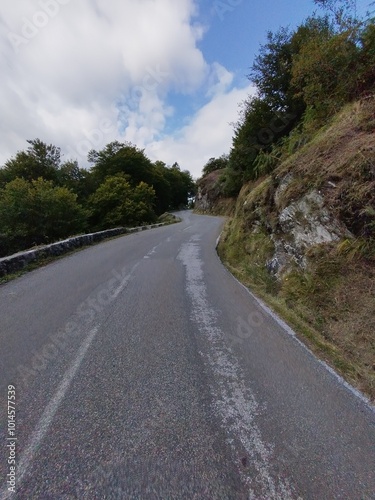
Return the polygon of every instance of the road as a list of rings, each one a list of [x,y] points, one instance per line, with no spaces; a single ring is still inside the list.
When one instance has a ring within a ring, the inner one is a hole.
[[[375,414],[373,408],[309,352],[290,330],[229,274],[216,256],[215,245],[224,220],[182,211],[183,222],[114,239],[63,258],[0,287],[1,389],[0,471],[2,480],[0,498],[42,499],[375,499]],[[7,386],[16,386],[16,425],[13,437],[7,424]],[[6,461],[16,452],[16,495],[4,481],[12,466]]]

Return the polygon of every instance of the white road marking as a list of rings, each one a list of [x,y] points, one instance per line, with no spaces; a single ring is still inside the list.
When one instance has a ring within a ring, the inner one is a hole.
[[[268,315],[273,318],[273,320],[305,350],[337,380],[342,385],[351,393],[365,404],[371,411],[375,413],[375,407],[367,397],[365,396],[358,390],[350,384],[342,377],[330,366],[324,361],[318,358],[297,336],[293,329],[260,299],[256,296],[243,284],[225,268],[230,275],[239,285],[245,289],[248,294],[252,297],[265,312]]]
[[[27,472],[41,443],[45,436],[61,403],[83,360],[98,331],[97,327],[91,330],[81,346],[76,357],[70,367],[65,373],[62,381],[53,397],[46,407],[33,433],[29,443],[20,460],[17,469],[17,487],[19,487]],[[5,500],[10,497],[13,493],[4,488],[0,493],[0,498]]]
[[[210,387],[215,403],[215,408],[222,422],[222,426],[228,437],[228,441],[236,454],[240,444],[245,448],[250,462],[256,473],[253,478],[240,469],[241,473],[249,487],[249,499],[259,498],[259,489],[262,497],[271,500],[288,500],[296,497],[288,481],[277,477],[273,477],[270,470],[270,465],[273,454],[273,446],[264,442],[260,431],[255,422],[255,418],[261,410],[250,389],[246,384],[242,370],[231,349],[225,345],[224,334],[217,325],[217,316],[210,306],[209,302],[202,268],[203,264],[199,256],[199,237],[193,236],[188,243],[182,245],[178,257],[186,268],[187,291],[192,301],[192,318],[199,330],[208,340],[207,352],[202,353],[205,362],[213,373],[215,384]]]
[[[163,243],[159,243],[159,244],[153,247],[143,258],[144,259],[150,259],[151,256],[156,253],[157,248]]]
[[[17,467],[17,488],[25,477],[37,451],[50,427],[54,417],[59,408],[61,403],[85,357],[87,352],[99,330],[99,327],[94,327],[89,333],[81,345],[75,358],[69,368],[65,373],[62,381],[53,397],[47,405],[32,435],[28,445],[22,455]],[[138,267],[139,263],[136,263],[129,272],[122,280],[120,284],[111,296],[111,300],[115,299],[126,287],[135,269]],[[4,487],[0,492],[0,500],[6,500],[15,494]]]
[[[115,290],[111,296],[111,300],[114,300],[126,287],[133,273],[137,267],[138,267],[139,263],[136,263],[131,269],[128,275],[124,277],[117,289]]]

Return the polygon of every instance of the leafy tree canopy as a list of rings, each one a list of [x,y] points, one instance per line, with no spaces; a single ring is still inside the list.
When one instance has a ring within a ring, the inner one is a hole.
[[[117,175],[107,177],[106,179],[89,199],[89,203],[92,213],[91,220],[93,225],[98,229],[105,229],[118,226],[131,226],[151,222],[155,220],[155,215],[153,207],[155,196],[155,192],[153,188],[142,181],[134,188],[129,181],[129,177],[122,173],[115,174]]]
[[[289,29],[282,28],[275,33],[267,32],[267,43],[260,48],[259,54],[256,58],[251,71],[248,77],[257,87],[258,93],[260,98],[265,101],[270,110],[275,111],[287,111],[294,107],[294,97],[290,90],[291,71],[293,54],[292,49],[292,34]]]
[[[80,202],[86,202],[88,197],[95,191],[95,181],[92,172],[84,168],[80,168],[77,161],[69,160],[62,164],[58,172],[57,180],[59,185],[67,188],[76,193]]]
[[[52,144],[48,145],[38,139],[26,141],[30,144],[29,149],[17,153],[15,157],[7,161],[2,169],[0,169],[0,186],[2,186],[18,177],[29,181],[38,179],[40,176],[46,180],[57,181],[58,173],[57,173],[60,166],[60,148],[53,146]]]
[[[203,175],[206,175],[216,170],[220,170],[226,168],[228,165],[228,155],[224,154],[218,158],[213,157],[209,159],[203,168]]]
[[[141,149],[130,143],[121,143],[115,140],[100,151],[93,150],[88,153],[88,161],[93,164],[92,171],[94,176],[99,183],[102,183],[106,177],[112,176],[121,173],[128,175],[130,184],[136,185],[142,181],[152,184],[153,170],[153,164]]]
[[[52,182],[40,178],[36,180],[28,181],[22,178],[16,178],[0,190],[0,228],[1,240],[3,247],[2,252],[7,253],[35,245],[57,240],[83,231],[86,226],[86,213],[76,200],[77,196],[64,187],[55,187]]]
[[[314,0],[314,3],[328,12],[332,18],[334,22],[335,26],[339,31],[346,30],[352,28],[358,24],[357,13],[357,0]]]

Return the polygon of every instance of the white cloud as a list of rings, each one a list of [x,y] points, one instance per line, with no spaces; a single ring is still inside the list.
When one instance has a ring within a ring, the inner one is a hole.
[[[0,93],[2,97],[0,129],[0,165],[21,149],[27,147],[26,140],[38,137],[42,140],[60,146],[66,157],[76,157],[83,165],[89,148],[99,149],[112,140],[129,140],[146,149],[155,160],[156,150],[161,159],[170,163],[177,161],[197,176],[204,162],[210,157],[228,151],[230,145],[231,129],[229,122],[237,120],[237,103],[245,98],[249,89],[231,89],[234,76],[218,63],[208,65],[196,43],[204,36],[204,29],[197,21],[195,0],[81,0],[77,2],[70,0],[3,0],[2,17],[0,21]],[[161,138],[168,118],[177,112],[168,103],[169,91],[188,95],[203,91],[210,100],[191,120],[189,124],[169,137]]]
[[[146,151],[153,160],[159,159],[169,164],[173,164],[176,160],[182,169],[188,169],[194,177],[198,178],[205,163],[212,157],[218,157],[230,150],[234,122],[238,120],[238,104],[246,99],[249,94],[254,94],[254,88],[249,86],[241,89],[235,88],[226,93],[217,93],[210,102],[200,109],[187,125],[173,135],[166,137],[159,141],[155,141],[147,145]]]
[[[231,73],[224,67],[220,63],[214,62],[211,68],[211,73],[209,76],[209,89],[206,96],[213,96],[224,92],[229,89],[235,76]]]

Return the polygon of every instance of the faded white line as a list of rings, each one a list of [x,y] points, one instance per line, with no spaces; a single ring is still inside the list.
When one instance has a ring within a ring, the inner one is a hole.
[[[33,433],[29,443],[20,460],[17,470],[17,487],[19,487],[27,472],[41,443],[50,427],[54,417],[84,358],[98,331],[98,327],[92,329],[82,344],[74,361],[64,375],[63,379],[52,399],[46,407]],[[0,494],[0,498],[8,499],[13,493],[5,489]]]
[[[128,284],[133,273],[137,267],[138,267],[139,263],[136,263],[131,269],[129,273],[122,279],[121,283],[115,291],[113,292],[111,296],[111,300],[113,300],[125,289]]]
[[[153,247],[143,258],[144,259],[149,259],[154,253],[155,255],[157,248],[163,243],[159,243],[159,244]]]
[[[255,418],[261,410],[250,389],[246,384],[243,372],[231,349],[225,343],[225,336],[217,324],[217,317],[209,304],[202,266],[204,266],[199,256],[199,236],[193,236],[188,243],[183,244],[178,255],[186,270],[187,290],[192,302],[192,318],[199,330],[208,341],[206,350],[202,354],[205,362],[213,373],[213,381],[211,389],[215,404],[215,408],[221,420],[223,428],[228,436],[228,441],[236,455],[239,448],[244,447],[253,470],[247,474],[239,468],[241,474],[249,487],[249,498],[266,498],[270,500],[288,500],[296,497],[295,493],[287,480],[273,476],[270,469],[273,453],[273,446],[263,440],[261,433],[255,422]]]
[[[184,232],[193,227],[192,225],[187,227],[182,231]]]
[[[30,439],[29,443],[21,457],[17,469],[17,488],[25,477],[37,451],[50,427],[54,417],[82,362],[99,329],[98,327],[94,327],[89,333],[79,348],[77,355],[67,371],[65,373],[63,379],[58,388],[55,394],[46,407]],[[117,297],[126,287],[134,271],[140,263],[136,263],[129,272],[122,280],[120,284],[111,296],[111,301]],[[5,487],[0,491],[0,499],[5,500],[14,494]]]

